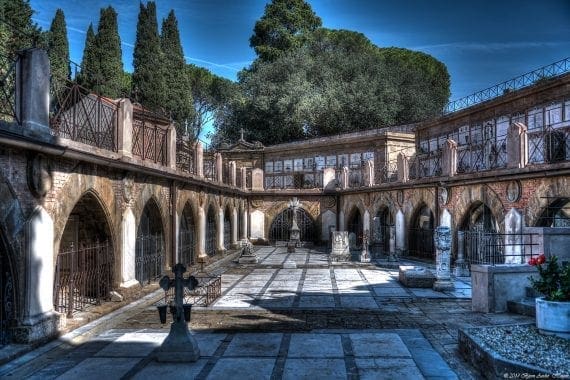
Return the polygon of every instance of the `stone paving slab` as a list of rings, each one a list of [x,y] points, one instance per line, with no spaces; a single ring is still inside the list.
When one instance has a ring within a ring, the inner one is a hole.
[[[129,371],[142,359],[140,358],[112,358],[106,357],[104,358],[89,358],[84,360],[74,367],[57,377],[60,380],[78,380],[76,379],[87,380],[118,379],[125,375]]]
[[[278,355],[283,334],[277,333],[251,333],[247,334],[237,334],[232,340],[226,349],[223,356],[228,357],[234,356],[241,357],[274,357]]]
[[[216,362],[207,379],[234,379],[253,380],[270,379],[272,374],[275,363],[275,358],[221,358]]]
[[[377,358],[359,359],[355,359],[358,372],[359,378],[363,380],[391,379],[424,379],[424,378],[412,359]]]
[[[304,334],[300,334],[296,333],[291,336],[288,355],[289,358],[342,358],[344,355],[340,335],[336,334],[314,334],[310,333]]]
[[[95,356],[108,357],[147,357],[152,351],[160,346],[165,338],[164,333],[126,333],[95,354]]]
[[[301,379],[305,380],[328,379],[347,379],[345,362],[343,359],[307,358],[302,359],[286,359],[282,380],[294,380]]]
[[[411,358],[411,354],[400,337],[395,333],[358,333],[354,334],[349,334],[355,358],[356,357],[373,357],[377,356],[381,353],[383,356],[390,357]]]

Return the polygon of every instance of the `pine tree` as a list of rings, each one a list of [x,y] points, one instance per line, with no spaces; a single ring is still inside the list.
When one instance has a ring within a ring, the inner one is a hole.
[[[134,70],[132,78],[133,91],[136,99],[146,108],[157,111],[164,110],[165,90],[165,84],[163,66],[164,62],[163,55],[160,44],[156,13],[156,7],[154,2],[148,2],[146,7],[141,2],[137,26],[137,31],[133,61]]]
[[[120,97],[123,86],[123,69],[121,45],[118,29],[117,20],[117,12],[110,6],[101,10],[97,34],[95,40],[99,79],[99,91],[102,95],[114,98]]]
[[[3,34],[4,40],[2,41],[8,54],[13,54],[20,50],[37,46],[41,46],[42,40],[42,35],[41,30],[36,24],[32,22],[32,16],[34,12],[29,3],[29,0],[0,0],[0,15],[6,24],[6,33]]]
[[[178,29],[178,23],[173,10],[171,10],[167,18],[163,20],[161,34],[161,46],[164,57],[164,75],[166,95],[164,98],[164,106],[166,110],[170,112],[171,116],[177,127],[179,133],[185,133],[185,126],[190,123],[194,112],[192,96],[190,89],[189,79],[185,72],[185,62]]]
[[[71,75],[71,71],[69,61],[69,47],[65,17],[63,12],[61,9],[57,9],[55,16],[51,24],[48,36],[48,53],[53,77],[62,80],[70,79]]]
[[[87,31],[85,45],[82,58],[81,68],[81,72],[77,79],[79,83],[84,87],[91,89],[95,88],[96,82],[96,78],[98,71],[98,66],[96,56],[95,36],[94,29],[92,24],[90,24]]]

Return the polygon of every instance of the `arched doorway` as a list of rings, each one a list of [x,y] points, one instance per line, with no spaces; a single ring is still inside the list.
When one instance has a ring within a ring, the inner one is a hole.
[[[135,277],[140,283],[144,285],[156,280],[161,276],[165,258],[165,250],[164,233],[162,224],[162,220],[159,209],[155,201],[152,199],[147,202],[142,213],[137,231],[135,265]]]
[[[226,207],[224,214],[223,226],[224,232],[223,236],[224,240],[223,243],[224,247],[226,250],[230,249],[231,243],[232,230],[231,221],[231,216],[229,207]]]
[[[498,233],[498,226],[494,217],[489,207],[481,202],[476,202],[470,207],[461,224],[460,231],[464,235],[463,239],[458,239],[458,245],[463,240],[465,257],[470,264],[495,264],[504,262],[504,243],[503,239]]]
[[[351,249],[357,247],[361,247],[362,243],[363,225],[362,217],[359,209],[355,208],[350,215],[347,225],[347,229],[349,233],[349,243],[354,239],[354,244],[351,244]],[[351,237],[351,234],[354,234],[353,237]]]
[[[570,198],[557,198],[550,202],[550,203],[545,209],[542,213],[537,221],[536,226],[539,227],[566,228],[570,227]]]
[[[390,246],[390,228],[394,225],[394,221],[388,207],[382,207],[377,212],[373,219],[372,232],[371,236],[372,250],[373,254],[380,254],[385,255],[389,254]]]
[[[0,230],[0,296],[0,347],[10,342],[11,336],[9,328],[13,319],[15,318],[15,301],[14,276],[10,259],[8,253],[8,246],[5,242],[5,238]]]
[[[180,262],[185,265],[194,265],[195,261],[195,226],[193,212],[190,203],[187,203],[184,208],[181,216],[179,240],[179,252]]]
[[[99,201],[92,193],[87,193],[75,205],[68,219],[62,235],[56,262],[54,288],[54,307],[58,312],[65,313],[71,318],[74,312],[85,310],[88,306],[96,305],[109,298],[109,293],[113,289],[114,273],[114,252],[110,230],[107,218]]]
[[[216,249],[215,245],[216,235],[216,217],[214,208],[211,205],[208,209],[206,224],[205,247],[206,254],[210,256],[215,255],[215,251]]]
[[[271,223],[269,235],[269,240],[273,243],[281,241],[288,241],[290,236],[290,230],[292,226],[293,214],[293,208],[287,208],[277,215]],[[315,238],[314,223],[311,217],[304,209],[300,207],[296,209],[296,221],[300,231],[300,242],[314,242]]]
[[[417,211],[414,218],[412,218],[411,229],[410,227],[409,255],[419,258],[428,259],[435,259],[435,254],[433,237],[434,229],[434,217],[432,212],[427,205],[421,205]]]

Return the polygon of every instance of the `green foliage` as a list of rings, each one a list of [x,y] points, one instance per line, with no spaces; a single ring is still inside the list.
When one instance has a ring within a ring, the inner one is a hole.
[[[166,92],[163,105],[165,109],[169,111],[179,133],[186,134],[186,126],[194,120],[194,110],[192,96],[190,89],[189,77],[186,74],[186,65],[181,44],[177,20],[173,10],[171,10],[167,18],[163,20],[161,34],[161,46],[164,57],[164,72],[165,88]]]
[[[50,61],[52,76],[61,80],[70,79],[71,77],[71,72],[69,60],[69,45],[67,35],[67,31],[64,13],[61,9],[57,9],[54,19],[52,21],[48,35],[48,53]]]
[[[260,60],[265,61],[271,61],[276,59],[285,53],[295,49],[303,45],[304,39],[308,32],[314,31],[321,26],[321,19],[315,14],[310,5],[303,0],[272,0],[272,2],[266,5],[264,15],[255,23],[254,32],[250,39],[250,45],[256,52]]]
[[[570,301],[570,265],[560,266],[556,256],[552,256],[546,260],[544,268],[542,264],[536,264],[536,261],[531,261],[531,265],[536,265],[540,277],[536,279],[532,277],[529,278],[534,289],[544,295],[546,300],[551,301]]]
[[[36,24],[32,22],[32,16],[34,12],[29,3],[29,0],[0,0],[0,17],[5,24],[0,32],[0,44],[2,48],[7,54],[12,55],[18,51],[24,49],[37,46],[43,46],[44,41],[41,30]]]
[[[85,44],[82,57],[81,67],[81,71],[77,79],[78,83],[87,88],[93,89],[96,83],[95,79],[95,75],[98,71],[98,62],[95,41],[96,36],[92,24],[90,24],[87,31],[86,36]]]
[[[164,70],[164,60],[158,30],[156,11],[156,6],[154,2],[148,2],[146,6],[141,3],[138,17],[136,41],[134,51],[133,62],[134,70],[132,78],[133,91],[136,99],[147,108],[156,111],[164,109],[166,89]]]

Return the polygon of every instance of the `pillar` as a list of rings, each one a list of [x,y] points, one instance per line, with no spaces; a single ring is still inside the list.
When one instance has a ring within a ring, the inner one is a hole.
[[[524,168],[528,162],[528,146],[527,127],[521,123],[514,123],[509,128],[507,132],[507,140],[506,144],[507,148],[507,168]]]
[[[339,215],[339,222],[338,231],[345,231],[345,215],[343,210],[340,210]]]
[[[242,236],[239,238],[246,240],[248,239],[247,233],[248,227],[248,218],[247,211],[244,209],[243,208],[241,218],[242,216]]]
[[[196,255],[199,262],[205,262],[207,259],[207,255],[205,251],[205,245],[206,223],[206,217],[204,207],[205,206],[201,205],[197,209],[197,219],[198,227],[196,243]]]
[[[374,186],[374,162],[371,160],[369,160],[365,162],[362,168],[363,173],[363,185],[366,187],[370,187]]]
[[[233,249],[239,248],[238,247],[238,211],[235,207],[232,211],[231,226],[232,224],[231,235],[231,245]]]
[[[342,168],[341,185],[341,189],[347,189],[349,186],[349,168],[345,166]]]
[[[217,253],[224,253],[226,249],[225,250],[224,243],[224,212],[223,208],[219,207],[218,212],[216,234],[216,249]]]
[[[203,178],[204,174],[203,173],[203,146],[202,144],[199,140],[196,144],[195,151],[195,157],[194,161],[195,165],[195,172],[198,177]]]
[[[409,178],[409,161],[405,154],[403,152],[399,152],[397,156],[397,169],[398,181],[404,183],[408,182]]]
[[[406,248],[406,238],[405,221],[404,214],[401,209],[398,209],[395,220],[396,227],[395,235],[396,233],[396,243],[395,241],[396,249],[396,255],[400,255],[405,252]]]
[[[505,234],[504,240],[505,248],[505,264],[525,264],[525,259],[523,256],[523,243],[522,228],[523,220],[522,216],[515,208],[511,208],[504,218]]]
[[[138,284],[138,282],[135,278],[135,259],[136,237],[136,223],[134,215],[131,208],[127,208],[122,214],[121,227],[121,282],[120,286],[123,288],[128,288]]]
[[[262,169],[257,168],[252,170],[252,190],[255,191],[263,191],[264,189],[264,181],[263,177],[264,177]]]
[[[33,135],[40,136],[44,136],[50,133],[49,121],[50,77],[51,76],[49,59],[46,51],[42,49],[34,48],[21,52],[19,58],[16,71],[15,108],[16,117],[24,129]]]
[[[444,145],[442,155],[442,176],[452,177],[456,175],[457,171],[457,142],[451,139],[447,139]]]
[[[436,251],[436,280],[433,285],[434,290],[439,291],[452,290],[454,289],[454,285],[451,279],[450,263],[451,257],[450,258],[451,244],[451,227],[440,226],[435,228],[435,234],[434,239]]]
[[[166,140],[167,148],[167,166],[171,169],[176,170],[176,130],[173,124],[170,124],[167,130],[167,142]]]
[[[217,182],[222,183],[223,181],[223,159],[221,153],[215,153],[214,156],[216,172],[216,178]]]
[[[234,161],[230,161],[229,164],[229,185],[235,187],[236,187],[236,162]]]
[[[118,153],[124,157],[132,158],[132,133],[133,129],[132,125],[133,121],[133,107],[131,102],[128,98],[124,98],[119,101],[117,119],[118,117]]]

